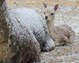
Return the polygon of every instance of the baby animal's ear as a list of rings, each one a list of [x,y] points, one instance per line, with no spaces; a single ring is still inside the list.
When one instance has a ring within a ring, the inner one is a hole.
[[[54,7],[55,12],[58,8],[59,4],[56,4]]]
[[[45,9],[46,7],[47,9],[47,4],[45,3],[43,3]]]

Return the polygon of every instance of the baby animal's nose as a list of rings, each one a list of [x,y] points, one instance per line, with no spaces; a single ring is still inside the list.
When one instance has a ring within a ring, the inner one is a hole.
[[[45,19],[48,19],[48,16],[45,16]]]

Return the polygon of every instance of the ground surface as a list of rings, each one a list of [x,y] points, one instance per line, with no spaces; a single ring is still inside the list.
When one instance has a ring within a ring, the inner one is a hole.
[[[55,25],[67,24],[73,28],[76,34],[76,37],[74,42],[73,43],[66,46],[64,46],[56,47],[55,50],[48,52],[42,53],[41,55],[41,59],[42,59],[41,63],[79,63],[79,8],[77,7],[68,7],[60,6],[60,8],[56,14],[55,21]]]
[[[53,5],[57,4],[69,6],[79,6],[79,0],[6,0],[8,5],[10,8],[18,6],[25,6],[36,7],[40,7],[43,3],[47,3],[49,5]]]
[[[56,14],[55,21],[55,25],[66,24],[67,24],[73,28],[76,34],[76,37],[74,42],[73,43],[66,46],[64,46],[56,47],[55,50],[48,52],[42,52],[41,55],[41,63],[79,63],[79,7],[75,6],[76,4],[75,5],[68,7],[70,6],[66,6],[60,5],[60,6]],[[17,6],[21,6],[19,5],[24,6],[32,6],[30,7],[35,6],[36,8],[38,4],[39,5],[41,2],[38,0],[39,1],[31,0],[26,0],[27,3],[26,4],[20,1],[26,1],[24,0],[16,0],[18,2],[11,2],[12,1],[14,0],[12,0],[7,0],[9,4],[9,1],[10,1],[10,3],[9,6],[11,5],[10,9],[11,8]],[[44,1],[46,0],[41,0],[49,3],[49,0]],[[15,4],[19,2],[18,1],[21,3],[19,4]],[[34,5],[35,3],[33,2],[36,2],[36,5]],[[77,1],[76,3],[78,3]]]

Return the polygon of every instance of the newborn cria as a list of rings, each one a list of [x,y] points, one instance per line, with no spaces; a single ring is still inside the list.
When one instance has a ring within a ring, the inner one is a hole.
[[[49,29],[49,33],[52,38],[55,42],[55,45],[66,45],[68,43],[72,43],[73,42],[75,37],[75,33],[71,27],[65,24],[58,26],[54,26],[54,25],[55,11],[56,13],[58,6],[59,5],[55,5],[54,9],[50,10],[52,9],[49,9],[45,3],[43,3],[45,8],[44,11],[45,20],[47,21],[48,29]]]

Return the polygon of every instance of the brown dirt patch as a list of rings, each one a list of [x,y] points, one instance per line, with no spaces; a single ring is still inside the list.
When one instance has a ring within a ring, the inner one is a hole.
[[[11,8],[17,6],[28,6],[37,7],[41,5],[42,5],[43,2],[47,3],[49,5],[53,5],[57,4],[69,6],[79,6],[79,1],[77,0],[73,1],[73,0],[72,1],[66,0],[5,0],[7,1],[7,5]]]

